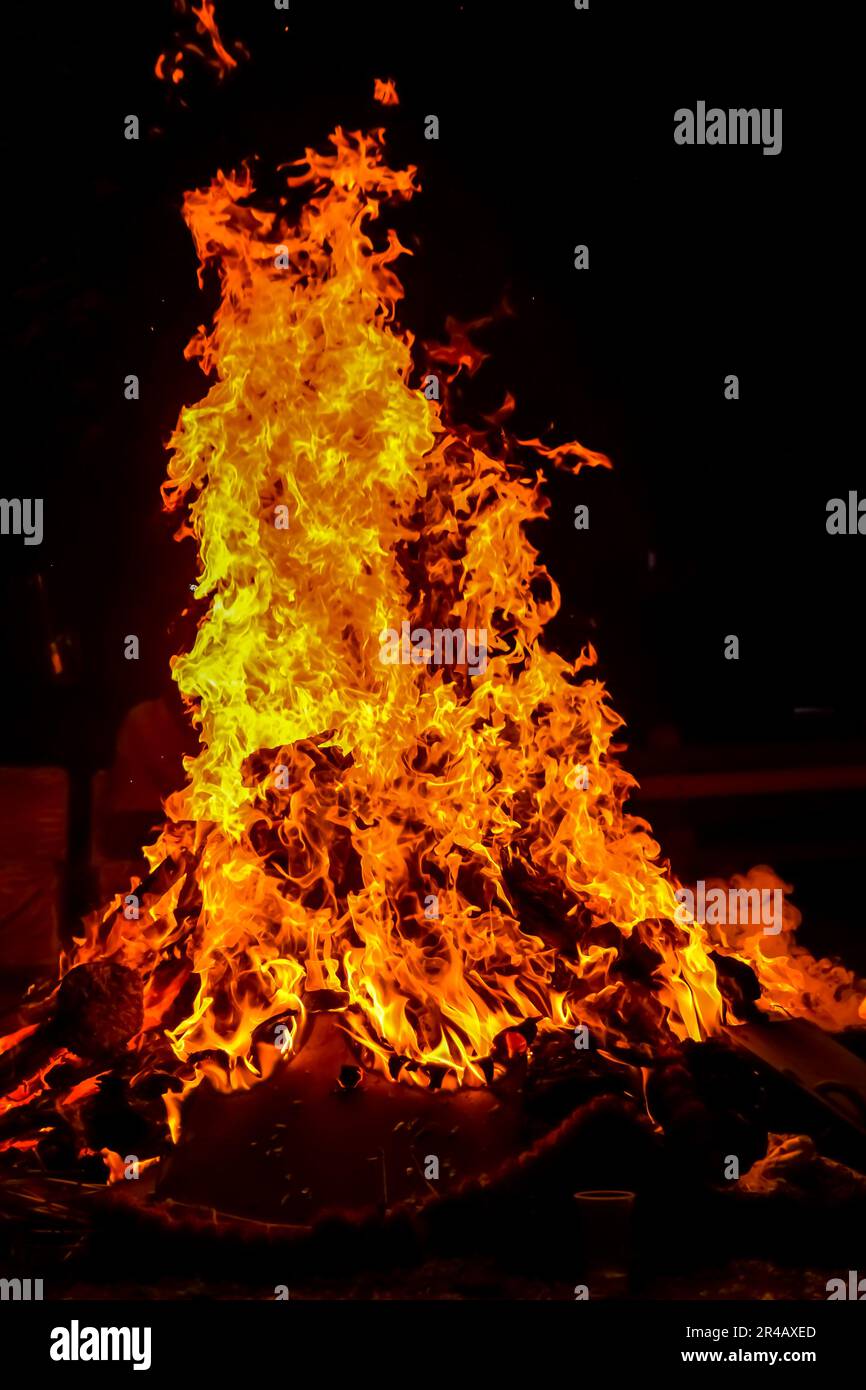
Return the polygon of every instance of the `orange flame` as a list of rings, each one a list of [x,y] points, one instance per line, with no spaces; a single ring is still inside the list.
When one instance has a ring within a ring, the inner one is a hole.
[[[177,870],[172,885],[146,892],[139,920],[126,920],[120,899],[90,923],[75,960],[117,952],[145,981],[145,1031],[163,1030],[190,1086],[206,1075],[218,1086],[249,1087],[267,1070],[266,1045],[290,1054],[310,1010],[331,1007],[367,1063],[422,1084],[483,1084],[507,1047],[502,1034],[532,1019],[542,1030],[587,1025],[601,1046],[663,1049],[718,1029],[725,1012],[710,949],[738,953],[756,968],[770,1008],[808,1008],[813,979],[785,936],[768,948],[749,938],[711,941],[702,922],[681,920],[672,878],[646,823],[623,809],[635,780],[617,763],[615,739],[622,725],[599,681],[585,674],[596,658],[591,646],[572,664],[543,645],[544,627],[559,608],[559,592],[526,535],[527,523],[547,515],[542,468],[521,462],[526,452],[574,471],[611,464],[575,441],[549,447],[536,440],[486,445],[452,424],[434,372],[419,382],[412,335],[394,326],[402,288],[393,264],[406,248],[378,227],[385,204],[416,192],[415,169],[394,170],[383,160],[382,135],[336,130],[327,154],[309,149],[287,184],[307,194],[295,217],[282,223],[254,204],[251,176],[218,174],[209,188],[188,194],[183,208],[202,266],[217,268],[222,294],[211,330],[200,329],[187,350],[213,379],[205,398],[183,410],[173,436],[164,499],[169,510],[185,506],[201,559],[196,596],[209,601],[191,650],[173,660],[173,672],[200,735],[200,752],[187,761],[188,784],[166,803],[167,823],[148,856],[152,868],[170,857]],[[840,970],[821,995],[825,1022],[841,1027],[851,1014],[854,982]],[[484,661],[473,661],[458,634],[486,633]],[[429,659],[436,633],[451,635],[453,661]],[[432,355],[455,373],[473,354]],[[176,1137],[182,1097],[167,1097]],[[384,661],[385,633],[400,639]]]
[[[227,50],[221,38],[216,21],[213,0],[203,0],[198,8],[193,4],[192,12],[205,32],[209,35],[215,56],[221,72],[229,71],[237,66],[237,61]]]
[[[154,67],[155,76],[162,81],[170,80],[175,85],[183,81],[185,74],[183,64],[186,53],[196,55],[215,71],[219,80],[238,66],[238,61],[225,45],[218,28],[213,0],[202,0],[198,8],[193,3],[190,7],[195,18],[197,31],[210,39],[211,53],[206,52],[197,42],[181,39],[180,35],[175,35],[179,46],[172,58],[167,51],[159,55]],[[235,42],[234,47],[241,56],[248,56],[245,47],[239,42]],[[186,14],[186,2],[182,0],[180,9]]]
[[[390,78],[386,79],[376,78],[374,82],[374,100],[385,106],[394,106],[399,105],[399,98],[394,80]]]

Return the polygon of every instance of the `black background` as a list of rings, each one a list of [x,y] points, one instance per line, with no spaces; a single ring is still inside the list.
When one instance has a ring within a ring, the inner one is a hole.
[[[637,756],[674,737],[681,750],[748,745],[766,760],[796,744],[811,761],[856,757],[864,731],[861,675],[863,538],[826,535],[826,501],[863,485],[862,444],[847,426],[857,375],[847,338],[856,182],[846,173],[839,100],[808,60],[816,13],[779,4],[663,5],[594,0],[586,13],[564,0],[529,5],[292,3],[287,15],[264,0],[222,0],[217,13],[224,41],[243,40],[252,56],[223,82],[191,56],[179,90],[154,79],[153,64],[177,32],[193,38],[192,19],[155,0],[145,5],[23,7],[11,18],[6,63],[23,79],[13,102],[6,173],[14,348],[6,420],[16,426],[3,468],[3,495],[44,497],[46,538],[40,548],[4,537],[7,715],[3,760],[67,765],[78,777],[110,762],[118,723],[129,706],[162,690],[195,563],[192,544],[177,545],[159,499],[167,439],[182,404],[202,396],[207,383],[182,350],[215,301],[196,287],[193,244],[179,214],[183,192],[252,157],[264,193],[278,189],[275,167],[324,142],[333,126],[387,125],[392,160],[419,165],[422,193],[394,218],[415,255],[399,268],[408,291],[401,319],[422,338],[441,338],[447,313],[467,320],[511,306],[479,340],[492,355],[464,400],[468,416],[516,395],[515,433],[581,441],[612,456],[616,471],[550,476],[551,518],[533,534],[564,596],[548,640],[570,656],[590,637]],[[784,107],[783,153],[771,158],[756,148],[680,148],[673,143],[673,111],[696,105]],[[809,823],[837,824],[847,869],[835,878],[838,917],[856,889],[851,824],[862,807],[842,795],[807,806]],[[65,683],[48,679],[46,629],[68,634],[75,650]],[[789,835],[782,810],[768,835],[765,802],[748,832],[758,862]],[[389,110],[372,102],[374,77],[395,77],[402,104]],[[799,875],[805,898],[829,898],[824,863]],[[140,634],[141,661],[123,660],[125,634]],[[123,376],[141,376],[141,401],[124,400]],[[590,532],[573,531],[576,503],[590,505]],[[141,117],[140,142],[122,138],[127,113]],[[575,244],[589,244],[590,271],[573,269]],[[739,375],[741,400],[724,400],[726,374]],[[438,143],[422,138],[427,113],[441,121]],[[724,660],[724,638],[739,635],[740,661]]]

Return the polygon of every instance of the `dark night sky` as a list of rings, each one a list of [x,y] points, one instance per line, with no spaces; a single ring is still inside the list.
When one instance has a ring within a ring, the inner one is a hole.
[[[217,9],[225,39],[242,38],[253,55],[224,84],[188,59],[187,110],[151,70],[174,29],[193,27],[156,0],[146,6],[74,6],[17,15],[10,53],[27,54],[28,86],[20,97],[8,186],[14,189],[12,410],[23,427],[14,455],[6,457],[4,495],[43,495],[47,530],[41,548],[3,540],[12,720],[5,724],[9,760],[106,762],[122,711],[161,688],[194,559],[158,508],[166,439],[182,403],[203,393],[205,381],[181,350],[214,301],[195,287],[193,246],[178,212],[183,190],[256,153],[263,188],[277,187],[273,170],[334,127],[388,123],[394,160],[419,164],[423,191],[397,218],[416,257],[403,263],[406,323],[423,337],[440,337],[446,313],[469,319],[494,311],[505,295],[514,310],[482,338],[494,359],[478,373],[467,408],[486,409],[514,391],[516,433],[578,438],[614,458],[615,473],[551,477],[552,519],[536,536],[565,600],[552,637],[569,653],[591,636],[636,745],[657,725],[674,721],[688,743],[842,741],[863,728],[854,607],[862,590],[863,540],[825,534],[825,502],[857,486],[864,473],[838,407],[854,377],[830,326],[845,292],[846,208],[854,192],[834,171],[820,104],[786,103],[774,42],[782,6],[726,5],[718,10],[718,42],[692,31],[688,7],[600,3],[579,14],[566,0],[519,9],[478,4],[328,6],[292,0],[290,13],[226,0]],[[701,99],[723,106],[784,106],[784,150],[774,159],[755,149],[681,149],[673,143],[673,110]],[[59,690],[44,680],[42,623],[30,579],[43,574],[50,621],[79,642],[78,679]],[[395,76],[402,106],[387,112],[371,101],[374,76]],[[138,145],[122,139],[123,115],[139,112],[145,133]],[[142,401],[124,402],[122,376],[134,370],[142,379]],[[142,634],[142,661],[123,661],[122,636]],[[576,502],[590,504],[590,533],[576,535],[572,519]],[[725,634],[741,636],[740,662],[721,659]],[[723,400],[723,376],[739,374],[741,401]],[[590,272],[574,270],[572,247],[590,245]],[[423,140],[423,117],[440,116],[441,140]],[[804,705],[830,713],[795,716]]]

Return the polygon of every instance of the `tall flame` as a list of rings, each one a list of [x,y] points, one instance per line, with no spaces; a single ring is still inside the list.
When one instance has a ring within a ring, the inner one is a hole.
[[[207,603],[192,649],[173,662],[173,673],[200,733],[200,752],[187,761],[188,784],[167,801],[167,825],[147,856],[152,867],[169,858],[182,870],[167,888],[148,895],[139,921],[127,921],[120,898],[92,924],[74,959],[117,952],[146,979],[146,1032],[163,1029],[191,1081],[207,1073],[220,1085],[248,1086],[262,1074],[259,1040],[280,1021],[294,1041],[307,1010],[327,1002],[369,1063],[420,1082],[483,1084],[505,1031],[534,1019],[542,1030],[587,1024],[604,1046],[669,1047],[717,1029],[725,1012],[705,928],[677,916],[676,886],[645,823],[623,809],[634,780],[618,765],[613,742],[622,724],[599,681],[584,674],[596,657],[590,647],[572,664],[544,646],[543,629],[559,607],[559,592],[526,535],[527,523],[546,515],[541,458],[573,471],[610,463],[581,444],[493,443],[452,424],[430,373],[422,384],[411,335],[394,324],[402,289],[393,264],[407,250],[379,224],[386,203],[413,195],[417,171],[387,166],[380,131],[365,135],[336,130],[326,154],[308,149],[287,182],[300,211],[287,222],[254,206],[251,176],[222,174],[183,204],[202,267],[216,266],[222,293],[211,330],[200,329],[187,350],[213,379],[205,398],[183,410],[172,438],[164,504],[186,509],[201,561],[196,596]],[[486,632],[486,662],[382,661],[383,632]],[[749,956],[782,1007],[803,991],[803,972],[781,970],[776,947],[770,971]],[[462,351],[440,355],[451,366],[466,358]]]

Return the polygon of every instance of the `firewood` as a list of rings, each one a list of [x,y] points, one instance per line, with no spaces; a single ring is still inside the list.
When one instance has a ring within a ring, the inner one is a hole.
[[[5,1095],[31,1079],[64,1049],[87,1061],[95,1061],[117,1054],[140,1029],[143,1018],[141,982],[135,972],[115,961],[103,960],[77,965],[61,980],[53,1000],[53,1012],[41,1022],[35,1032],[0,1057],[0,1095]]]

